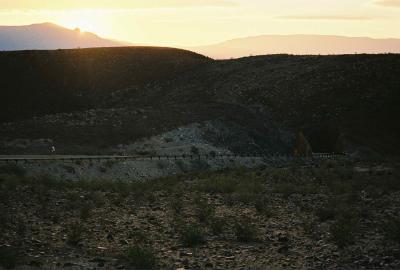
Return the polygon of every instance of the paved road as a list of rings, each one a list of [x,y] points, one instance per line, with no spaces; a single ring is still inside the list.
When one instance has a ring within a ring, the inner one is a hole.
[[[0,162],[15,161],[54,161],[77,160],[112,160],[110,159],[119,160],[139,160],[156,159],[154,160],[163,159],[195,159],[204,158],[208,159],[213,158],[241,158],[245,157],[250,158],[259,158],[263,156],[259,155],[248,155],[242,156],[236,155],[218,155],[214,157],[207,155],[172,155],[150,156],[131,156],[109,155],[0,155]]]
[[[150,158],[152,157],[136,156],[128,156],[108,155],[0,155],[0,161],[19,161],[17,160],[26,161],[34,161],[55,160],[53,161],[60,160],[92,160],[105,159],[103,160],[112,159],[139,159]]]
[[[62,161],[85,160],[148,160],[171,159],[203,159],[226,158],[258,158],[281,159],[294,158],[292,157],[282,155],[268,156],[260,154],[247,154],[245,155],[219,155],[215,156],[207,155],[174,155],[152,156],[132,156],[110,155],[0,155],[0,162],[16,162],[20,161],[23,162],[48,161]],[[344,155],[337,155],[329,154],[319,153],[315,154],[314,158],[334,158],[341,157]]]

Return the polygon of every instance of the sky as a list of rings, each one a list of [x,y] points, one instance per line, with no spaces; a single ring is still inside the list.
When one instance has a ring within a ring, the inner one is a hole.
[[[309,34],[355,36],[365,36],[375,38],[400,38],[400,0],[281,0],[277,1],[267,0],[78,0],[0,0],[0,25],[23,25],[36,23],[51,22],[73,29],[78,28],[84,31],[93,32],[103,37],[139,44],[174,46],[197,46],[217,43],[235,38],[268,34]]]

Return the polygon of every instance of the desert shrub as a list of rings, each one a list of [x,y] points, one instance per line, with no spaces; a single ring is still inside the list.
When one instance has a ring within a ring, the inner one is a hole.
[[[194,155],[199,155],[200,152],[198,148],[194,146],[192,146],[190,150],[190,152]]]
[[[293,194],[297,193],[298,184],[293,183],[282,182],[280,183],[275,184],[274,191],[276,193],[282,194],[283,197],[286,198],[290,197]]]
[[[185,246],[191,247],[202,244],[206,242],[205,232],[196,224],[192,224],[183,227],[180,232],[182,241]]]
[[[104,162],[103,161],[103,166],[107,168],[111,168],[117,163],[119,162],[116,160],[108,160]]]
[[[233,178],[229,176],[225,176],[221,175],[222,176],[218,176],[206,179],[201,181],[197,187],[199,190],[211,193],[233,193],[235,189],[236,182]]]
[[[169,143],[173,142],[175,140],[173,138],[165,137],[164,140],[164,142]]]
[[[92,201],[96,207],[100,208],[100,207],[104,206],[106,202],[106,198],[103,193],[100,192],[100,191],[96,191],[91,193],[88,195],[88,200]]]
[[[70,225],[67,232],[67,243],[74,246],[78,245],[82,238],[83,233],[84,229],[81,223],[79,222],[77,222]]]
[[[393,241],[400,243],[400,218],[389,218],[389,220],[384,223],[383,228],[384,231],[387,238]]]
[[[81,206],[81,202],[82,200],[80,196],[80,193],[76,192],[68,192],[67,194],[66,192],[65,199],[66,199],[65,206],[64,206],[66,210],[69,210],[78,208]]]
[[[330,190],[333,194],[338,195],[352,193],[353,191],[352,183],[346,180],[336,180],[334,181],[330,181],[328,184],[328,186]]]
[[[253,193],[246,190],[242,191],[237,192],[239,193],[235,193],[233,197],[236,201],[241,202],[246,204],[254,202],[258,198],[258,194]]]
[[[167,166],[167,164],[163,161],[159,160],[161,161],[157,161],[156,165],[158,169],[160,169],[161,170],[166,168]]]
[[[14,190],[21,184],[21,180],[20,177],[13,175],[0,175],[0,188],[4,190]]]
[[[191,168],[191,169],[195,171],[200,171],[207,170],[211,167],[210,166],[207,162],[207,161],[200,159],[190,160]]]
[[[305,233],[310,234],[314,234],[316,233],[316,229],[318,222],[315,220],[311,218],[304,218],[301,224]]]
[[[149,240],[146,233],[144,231],[134,228],[136,229],[132,229],[128,234],[128,238],[134,240],[135,243],[138,244],[148,243]]]
[[[330,169],[337,167],[337,161],[333,160],[327,160],[323,162],[322,165],[323,168]]]
[[[214,235],[218,235],[222,234],[224,230],[226,227],[227,223],[225,219],[216,217],[213,217],[210,221],[210,226],[211,230]]]
[[[241,242],[252,242],[257,241],[257,231],[253,224],[251,224],[248,220],[244,219],[240,221],[236,221],[234,229],[235,235],[238,241]]]
[[[87,203],[82,205],[81,206],[79,210],[79,215],[82,220],[86,220],[90,217],[92,208],[92,205]]]
[[[0,246],[0,268],[11,269],[15,268],[18,261],[18,255],[17,250],[16,250],[13,248],[4,246]]]
[[[39,177],[38,177],[35,182],[35,185],[40,185],[46,188],[51,189],[60,189],[64,187],[65,184],[66,183],[61,180],[55,178],[55,177],[48,175],[43,175]]]
[[[22,167],[16,164],[8,164],[0,166],[0,174],[8,174],[17,176],[22,177],[26,175],[26,170]]]
[[[293,176],[290,170],[286,169],[277,168],[273,168],[267,171],[270,177],[275,181],[278,182],[288,182],[292,181],[293,177]]]
[[[353,175],[354,173],[353,169],[347,168],[341,167],[343,168],[337,168],[335,169],[335,173],[338,175],[339,179],[344,180],[349,180],[353,179]]]
[[[136,245],[128,248],[126,255],[126,257],[131,266],[135,269],[142,270],[149,270],[156,269],[158,268],[158,264],[156,255],[155,255],[153,250],[140,246]]]
[[[249,194],[258,194],[264,191],[264,187],[259,179],[251,175],[246,175],[242,173],[239,169],[235,171],[236,176],[226,175],[222,174],[210,177],[200,181],[196,188],[201,191],[212,193],[232,194],[233,193],[241,194],[244,196],[242,198]]]
[[[198,220],[201,222],[207,223],[214,215],[215,213],[215,207],[204,200],[197,200],[195,201],[196,205],[196,211]]]
[[[75,160],[74,164],[75,162],[75,165],[81,166],[85,163],[84,162],[83,160]]]
[[[258,197],[254,202],[254,206],[258,213],[259,213],[267,217],[272,217],[274,214],[274,212],[270,204],[270,203],[267,199],[262,197]]]
[[[72,166],[68,165],[64,165],[62,166],[65,171],[71,174],[75,174],[75,168]]]
[[[328,204],[316,209],[315,215],[323,222],[329,220],[333,220],[335,217],[337,213],[336,207],[333,205]]]
[[[8,228],[8,223],[10,218],[10,214],[9,213],[5,208],[5,207],[0,206],[0,233],[4,231]],[[0,199],[1,197],[4,194],[0,194]]]
[[[186,164],[185,164],[183,160],[176,160],[176,162],[175,163],[182,172],[188,172],[189,170]]]
[[[110,201],[113,205],[118,207],[122,206],[125,201],[125,199],[128,195],[128,192],[120,192],[122,193],[115,195],[117,196],[112,196],[110,199]]]
[[[216,152],[214,151],[210,151],[209,154],[212,158],[215,158],[216,156]]]
[[[336,198],[328,200],[328,201],[315,211],[316,216],[318,216],[321,221],[324,221],[338,219],[359,219],[361,213],[359,208],[345,200],[348,197],[344,196],[340,199]]]
[[[342,248],[350,244],[354,243],[355,239],[355,234],[357,230],[358,224],[358,220],[354,218],[348,218],[340,217],[336,222],[331,225],[330,230],[332,240],[334,241],[339,248]]]
[[[181,199],[176,197],[172,198],[170,202],[170,206],[174,212],[176,214],[180,214],[182,212],[183,208],[183,203]]]
[[[153,151],[145,150],[135,150],[135,152],[137,155],[144,156],[154,156],[157,154]]]
[[[155,194],[151,192],[149,192],[144,195],[146,196],[144,196],[148,203],[149,202],[151,204],[155,204],[157,200],[157,198]]]

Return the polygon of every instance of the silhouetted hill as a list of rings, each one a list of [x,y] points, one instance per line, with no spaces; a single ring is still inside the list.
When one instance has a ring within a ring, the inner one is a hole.
[[[125,46],[130,44],[105,39],[101,38],[94,34],[89,32],[82,32],[78,29],[72,30],[50,23],[44,23],[40,24],[35,24],[23,26],[0,26],[0,50],[8,51],[42,49],[40,50],[61,49],[85,48],[96,47],[108,47]]]
[[[208,101],[236,104],[269,114],[277,123],[295,130],[304,130],[308,136],[320,141],[315,143],[321,151],[332,151],[331,135],[335,141],[340,133],[346,134],[347,138],[370,145],[374,144],[377,149],[386,144],[386,151],[397,151],[394,145],[399,146],[400,126],[397,119],[400,113],[400,55],[383,55],[308,56],[299,56],[279,55],[251,57],[234,60],[216,61],[203,66],[202,70],[187,74],[176,79],[168,91],[161,87],[155,92],[146,91],[149,101],[153,99],[163,102],[174,101],[181,104],[192,102],[196,96],[197,102]]]
[[[216,120],[228,129],[213,135],[216,143],[223,141],[234,151],[255,151],[279,141],[287,145],[296,132],[303,131],[309,139],[314,151],[336,151],[340,148],[347,150],[363,145],[382,153],[400,153],[400,130],[397,118],[400,114],[400,55],[291,56],[287,55],[278,55],[251,57],[234,60],[215,61],[187,51],[163,48],[145,48],[141,47],[50,51],[10,52],[0,54],[2,80],[0,101],[2,121],[13,121],[24,118],[28,120],[4,127],[0,134],[1,138],[53,138],[79,144],[114,145],[161,133],[191,123]],[[33,119],[31,116],[73,111],[77,113],[50,116]],[[248,143],[236,149],[244,137],[249,138]]]
[[[104,101],[105,96],[115,91],[130,87],[138,87],[152,83],[158,83],[169,78],[190,70],[209,60],[205,57],[188,51],[166,48],[138,47],[128,47],[124,48],[104,48],[86,49],[42,51],[0,52],[0,74],[2,74],[0,97],[1,116],[0,121],[9,121],[39,115],[61,112],[69,112],[75,110],[97,107]]]
[[[188,48],[191,50],[215,59],[224,59],[244,57],[252,55],[281,54],[310,55],[348,54],[363,53],[371,54],[382,53],[400,53],[400,39],[375,39],[363,37],[324,36],[322,35],[266,35],[264,36],[259,36],[235,39],[218,44],[207,46]]]

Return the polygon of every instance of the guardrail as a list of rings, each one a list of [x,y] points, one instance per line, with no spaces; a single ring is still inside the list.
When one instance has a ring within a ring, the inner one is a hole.
[[[267,160],[279,161],[280,160],[293,160],[316,159],[337,159],[345,157],[345,154],[317,153],[313,153],[312,157],[297,157],[289,155],[284,155],[274,154],[270,155],[261,153],[250,153],[248,154],[224,154],[220,155],[204,154],[195,155],[191,154],[175,155],[166,155],[144,156],[72,156],[14,156],[10,157],[4,156],[0,157],[0,162],[7,163],[21,163],[51,161],[58,162],[91,161],[103,161],[112,160],[119,161],[158,160],[194,160],[227,159],[250,158],[261,158]]]

